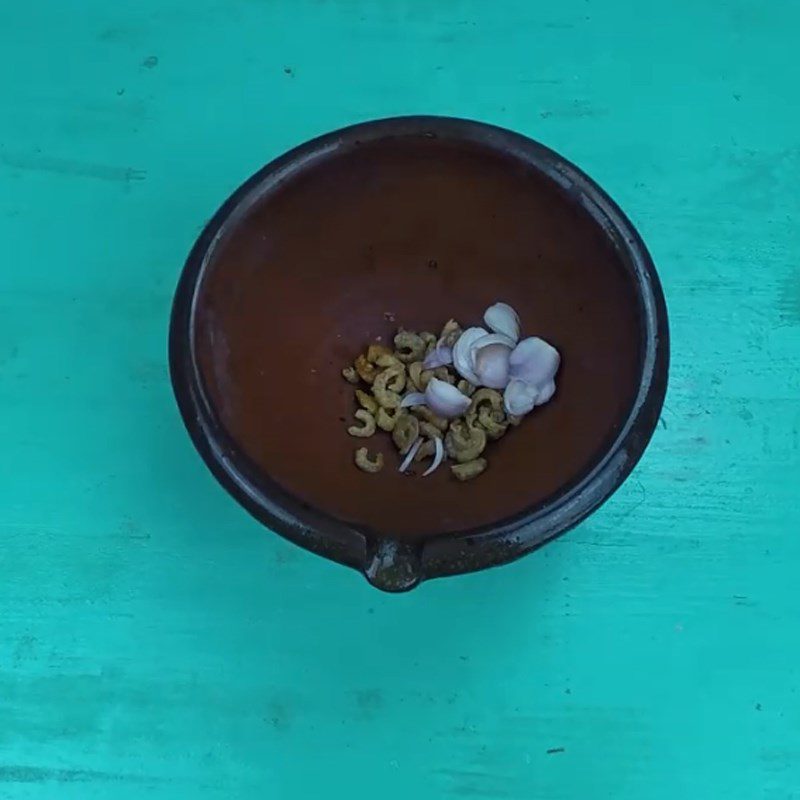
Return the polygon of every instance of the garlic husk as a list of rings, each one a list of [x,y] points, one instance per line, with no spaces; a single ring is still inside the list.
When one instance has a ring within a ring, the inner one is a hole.
[[[434,441],[435,449],[435,453],[433,461],[426,471],[423,473],[422,477],[426,477],[435,471],[441,464],[444,458],[444,447],[441,438],[435,438]]]
[[[453,361],[453,349],[447,345],[440,339],[435,348],[426,357],[423,362],[423,369],[434,369],[438,367],[450,365]]]
[[[490,334],[482,327],[472,327],[465,330],[456,342],[453,348],[453,364],[460,375],[474,385],[478,385],[479,381],[474,369],[474,365],[472,347],[475,341]]]
[[[415,456],[419,450],[423,442],[422,437],[418,437],[415,441],[406,455],[398,470],[404,473],[412,462]]]
[[[487,327],[495,333],[502,334],[510,338],[514,345],[519,340],[520,330],[520,320],[516,311],[508,304],[502,302],[498,302],[487,308],[484,317],[484,321]]]
[[[425,394],[421,392],[411,392],[404,396],[400,404],[401,409],[414,406],[425,405],[426,401]]]
[[[470,347],[476,352],[482,348],[494,344],[500,344],[508,348],[510,351],[514,349],[516,344],[513,339],[504,334],[496,333],[488,333],[472,341]]]
[[[454,386],[437,378],[431,378],[425,392],[425,404],[436,415],[446,419],[451,419],[461,415],[471,406],[471,400]]]

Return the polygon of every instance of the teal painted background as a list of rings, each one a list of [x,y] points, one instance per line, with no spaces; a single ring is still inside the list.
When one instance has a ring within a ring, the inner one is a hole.
[[[800,121],[797,56],[800,7],[794,0],[676,0],[651,7],[622,0],[564,0],[560,3],[396,0],[168,0],[11,3],[0,5],[0,430],[0,797],[18,799],[292,800],[312,797],[551,800],[787,800],[800,797],[800,502]],[[641,465],[613,500],[583,525],[536,555],[501,570],[426,585],[406,597],[381,596],[355,574],[313,557],[259,528],[215,484],[190,446],[172,402],[164,344],[172,290],[190,243],[221,200],[263,162],[315,134],[361,119],[410,112],[454,114],[484,119],[531,134],[579,163],[614,195],[640,228],[661,270],[673,327],[673,376],[661,425]]]

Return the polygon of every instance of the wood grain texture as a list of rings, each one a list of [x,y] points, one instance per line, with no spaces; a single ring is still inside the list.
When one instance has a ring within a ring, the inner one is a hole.
[[[794,0],[682,0],[649,8],[616,0],[566,0],[562,3],[388,0],[173,0],[70,4],[43,2],[0,5],[0,388],[4,461],[0,477],[0,798],[47,800],[354,797],[451,799],[786,800],[800,797],[800,600],[796,577],[800,559],[800,224],[797,36],[800,8]],[[407,597],[380,596],[356,576],[265,533],[216,486],[189,445],[172,400],[165,363],[166,319],[178,270],[197,232],[225,195],[265,161],[314,134],[361,119],[410,112],[454,114],[483,119],[528,133],[570,156],[607,188],[640,227],[663,276],[673,327],[673,378],[659,431],[633,478],[598,514],[556,544],[509,568],[423,586]]]

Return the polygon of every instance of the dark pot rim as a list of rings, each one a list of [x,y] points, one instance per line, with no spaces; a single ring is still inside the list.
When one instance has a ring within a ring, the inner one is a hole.
[[[364,122],[320,136],[288,152],[266,165],[232,193],[204,228],[188,256],[175,292],[169,331],[169,361],[171,381],[183,421],[198,452],[222,486],[261,523],[304,548],[361,571],[376,587],[388,591],[404,591],[427,579],[478,570],[515,560],[572,528],[602,504],[620,486],[641,457],[658,422],[667,386],[669,355],[669,333],[665,300],[653,262],[637,230],[610,197],[580,169],[547,147],[520,134],[482,122],[439,116],[407,116]],[[204,269],[215,246],[266,191],[334,151],[381,138],[410,136],[445,137],[489,146],[521,160],[555,182],[596,220],[618,251],[635,284],[640,310],[643,355],[639,390],[619,434],[596,463],[559,494],[542,505],[495,524],[410,544],[351,526],[309,506],[280,487],[241,454],[220,423],[203,389],[193,350],[192,323],[194,302]]]

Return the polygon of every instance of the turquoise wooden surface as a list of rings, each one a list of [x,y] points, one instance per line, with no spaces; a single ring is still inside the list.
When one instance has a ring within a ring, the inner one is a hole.
[[[44,799],[422,798],[787,800],[800,797],[800,592],[800,433],[800,169],[797,47],[800,7],[794,0],[680,0],[652,7],[615,0],[480,2],[476,0],[221,0],[65,3],[44,0],[0,6],[0,402],[4,464],[0,486],[0,797]],[[661,425],[643,462],[618,495],[585,524],[538,554],[507,568],[428,585],[405,597],[380,596],[355,574],[304,553],[258,527],[215,484],[192,449],[174,408],[164,359],[167,318],[177,273],[197,231],[227,193],[269,158],[315,134],[364,118],[411,112],[444,113],[484,119],[528,133],[570,156],[605,186],[639,225],[663,275],[673,326],[672,381]]]

